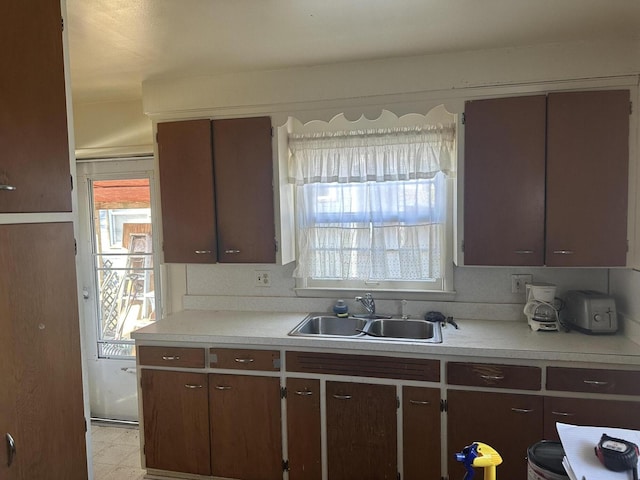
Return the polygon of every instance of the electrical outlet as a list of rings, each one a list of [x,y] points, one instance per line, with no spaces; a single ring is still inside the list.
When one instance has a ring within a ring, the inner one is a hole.
[[[532,274],[515,274],[511,276],[511,289],[512,293],[525,293],[526,289],[526,284],[532,283]]]
[[[256,270],[254,280],[255,278],[255,286],[260,287],[270,287],[271,285],[270,272],[268,271]]]

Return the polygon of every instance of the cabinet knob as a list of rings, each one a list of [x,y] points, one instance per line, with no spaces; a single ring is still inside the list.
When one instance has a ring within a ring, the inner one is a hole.
[[[573,416],[574,414],[569,412],[565,412],[553,411],[551,412],[553,415],[567,417],[569,416]]]
[[[162,359],[166,361],[173,361],[180,360],[180,356],[162,356]]]
[[[570,250],[555,250],[554,249],[553,254],[566,255],[570,255],[574,254],[574,251]]]
[[[410,399],[409,402],[410,404],[419,405],[428,405],[431,403],[428,401],[420,400],[416,400]]]
[[[530,413],[534,411],[534,409],[528,409],[512,407],[511,410],[516,413]]]
[[[513,253],[524,255],[525,254],[533,254],[534,252],[534,250],[531,250],[525,249],[523,250],[517,250]]]
[[[203,385],[199,384],[185,384],[184,386],[189,389],[198,389],[203,388]]]
[[[0,184],[0,190],[7,191],[15,191],[16,189],[16,187],[11,185],[5,184]]]
[[[229,254],[237,254],[241,253],[241,251],[236,249],[228,249],[224,251],[226,252],[224,253]]]
[[[347,400],[352,398],[352,396],[350,395],[343,395],[335,394],[332,396],[336,399],[341,400]]]
[[[608,385],[608,382],[607,381],[587,380],[583,380],[583,383],[593,386],[604,386]]]
[[[218,390],[224,391],[225,390],[230,390],[231,388],[231,386],[225,385],[216,385],[214,388]]]
[[[480,375],[481,378],[485,380],[497,381],[505,379],[503,375]]]
[[[210,254],[213,252],[210,250],[195,250],[195,254],[202,255],[206,254]]]
[[[15,442],[13,438],[10,433],[6,433],[7,448],[8,456],[7,466],[9,467],[12,465],[14,458],[16,454],[16,449]]]

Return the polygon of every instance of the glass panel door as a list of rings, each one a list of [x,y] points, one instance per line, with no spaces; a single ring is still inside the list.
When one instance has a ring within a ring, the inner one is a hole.
[[[151,198],[150,179],[146,178],[88,179],[92,217],[92,250],[94,279],[97,296],[97,326],[98,358],[135,357],[134,343],[130,336],[132,331],[155,321],[156,317],[155,267],[153,257]]]

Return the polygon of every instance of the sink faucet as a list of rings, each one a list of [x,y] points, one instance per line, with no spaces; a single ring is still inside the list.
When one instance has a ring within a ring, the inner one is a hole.
[[[364,297],[358,296],[354,299],[359,302],[364,306],[367,311],[369,318],[375,318],[375,314],[376,310],[375,303],[373,297],[371,293],[366,293]]]

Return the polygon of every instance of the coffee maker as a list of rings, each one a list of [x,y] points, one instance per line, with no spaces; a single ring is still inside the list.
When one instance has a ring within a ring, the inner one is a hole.
[[[547,331],[559,331],[558,311],[555,305],[556,286],[551,284],[537,283],[539,284],[526,284],[526,303],[524,307],[524,313],[527,319],[530,328],[534,331],[542,330]]]

